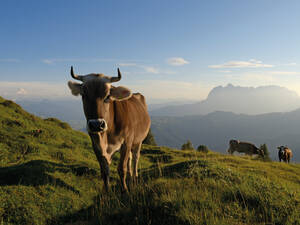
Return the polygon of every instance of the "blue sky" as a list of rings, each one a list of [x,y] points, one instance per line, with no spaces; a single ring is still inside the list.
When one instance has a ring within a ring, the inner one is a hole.
[[[202,100],[213,86],[230,84],[246,86],[280,85],[300,93],[300,1],[262,0],[241,1],[237,0],[193,1],[144,0],[80,1],[70,0],[32,1],[2,0],[0,4],[0,95],[13,98],[20,96],[65,97],[70,95],[65,82],[70,79],[69,69],[72,64],[76,71],[83,74],[97,72],[114,75],[118,66],[124,74],[121,84],[126,85],[135,91],[143,92],[151,100],[163,99],[176,100]]]

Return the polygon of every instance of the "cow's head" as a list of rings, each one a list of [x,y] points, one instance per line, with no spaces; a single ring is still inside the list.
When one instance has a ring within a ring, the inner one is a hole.
[[[112,107],[112,102],[125,100],[131,97],[132,93],[128,88],[122,86],[116,87],[112,86],[111,83],[119,81],[121,78],[121,74],[118,68],[118,77],[111,77],[100,74],[92,73],[94,74],[80,75],[74,74],[72,66],[71,69],[71,75],[75,80],[83,81],[80,83],[69,81],[68,85],[73,95],[77,96],[81,94],[84,110],[85,116],[87,120],[87,130],[90,134],[95,133],[101,133],[106,131],[109,127],[110,120],[114,119],[110,117],[110,107]]]
[[[230,140],[229,143],[230,146],[237,146],[238,145],[240,141],[238,140]]]
[[[229,143],[229,147],[228,151],[230,154],[234,154],[232,153],[236,150],[234,150],[237,146],[239,143],[239,141],[237,140],[230,140]]]
[[[263,157],[265,156],[265,154],[263,150],[262,149],[258,149],[258,150],[257,154]]]
[[[285,146],[280,146],[276,148],[280,151],[278,152],[283,152],[289,147]]]

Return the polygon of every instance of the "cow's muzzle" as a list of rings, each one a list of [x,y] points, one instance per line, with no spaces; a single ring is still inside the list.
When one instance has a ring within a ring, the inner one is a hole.
[[[92,119],[87,121],[87,130],[89,133],[93,133],[104,132],[107,130],[107,124],[105,120],[103,119]]]

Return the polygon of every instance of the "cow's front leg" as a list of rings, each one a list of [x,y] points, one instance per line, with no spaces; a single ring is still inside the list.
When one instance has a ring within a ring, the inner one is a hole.
[[[107,152],[107,141],[106,137],[103,137],[99,134],[90,134],[91,140],[92,138],[93,149],[96,156],[98,162],[100,166],[101,176],[104,182],[104,187],[107,192],[109,188],[109,165],[110,163],[106,157],[108,157]]]
[[[104,182],[104,187],[107,192],[109,188],[109,165],[107,160],[101,153],[97,148],[94,148],[94,151],[98,162],[100,166],[101,175],[102,179]]]
[[[109,188],[109,165],[105,157],[101,157],[100,165],[101,169],[101,176],[104,182],[104,187],[107,192]]]
[[[118,167],[118,171],[120,178],[121,184],[123,191],[128,192],[128,189],[126,183],[126,179],[127,171],[128,161],[130,154],[131,148],[131,144],[125,143],[121,146],[120,159]]]

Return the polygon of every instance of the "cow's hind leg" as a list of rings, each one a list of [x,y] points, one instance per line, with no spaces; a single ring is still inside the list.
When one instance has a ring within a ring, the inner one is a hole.
[[[120,159],[118,167],[118,171],[120,178],[121,183],[123,190],[127,192],[128,190],[126,182],[127,169],[129,156],[130,156],[131,144],[126,143],[126,144],[124,143],[121,148],[120,155]]]
[[[134,145],[132,149],[132,153],[133,165],[133,180],[135,184],[137,183],[138,175],[138,164],[140,156],[140,152],[142,143],[140,143],[135,145]]]
[[[133,172],[132,167],[132,153],[130,150],[128,159],[127,164],[127,171],[126,182],[129,188],[130,188],[130,186],[132,179]]]

